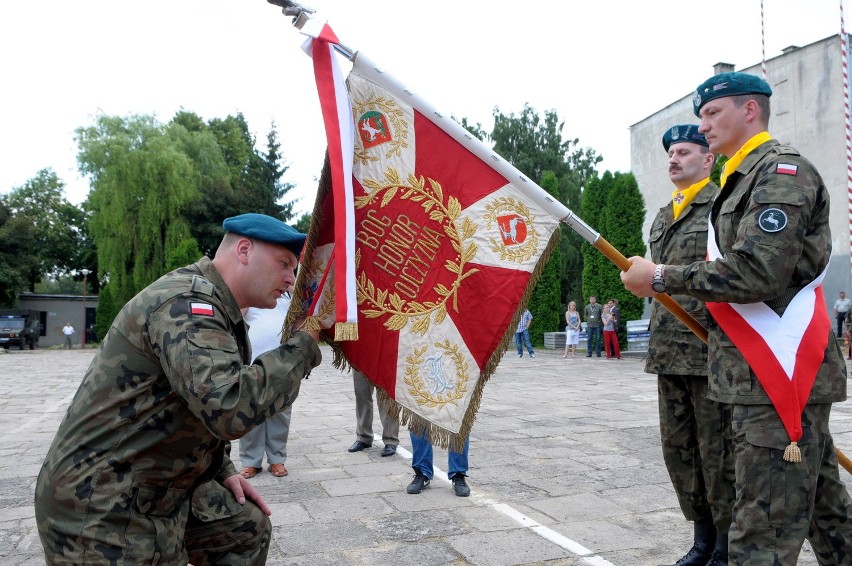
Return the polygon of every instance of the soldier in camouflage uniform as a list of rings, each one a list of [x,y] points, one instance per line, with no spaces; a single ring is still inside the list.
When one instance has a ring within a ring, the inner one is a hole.
[[[227,232],[213,260],[207,258],[162,276],[127,303],[117,316],[68,409],[38,477],[35,498],[36,519],[48,564],[195,564],[264,564],[271,535],[270,510],[256,490],[238,474],[227,453],[228,441],[239,438],[268,417],[290,406],[298,394],[301,381],[321,360],[316,333],[296,332],[287,343],[258,357],[252,366],[246,326],[239,309],[247,307],[272,308],[278,298],[294,281],[294,271],[305,237],[283,223],[268,216],[252,214],[227,219],[222,225]]]
[[[663,456],[682,511],[686,519],[693,522],[694,544],[675,566],[698,566],[726,564],[728,539],[734,493],[733,455],[731,451],[730,406],[707,399],[707,345],[656,300],[652,308],[649,345],[645,371],[658,375],[658,399]],[[716,160],[696,124],[669,127],[663,137],[663,146],[668,154],[669,176],[676,188],[672,200],[660,209],[652,225],[649,241],[651,258],[654,263],[683,264],[706,258],[708,212],[719,188],[708,179]],[[679,294],[672,297],[698,321],[706,326],[708,314],[703,302],[688,295]]]
[[[706,80],[694,94],[694,108],[712,151],[728,156],[720,193],[712,205],[711,220],[721,258],[687,265],[657,265],[642,258],[631,258],[632,268],[621,275],[626,287],[638,296],[650,296],[653,289],[685,293],[702,300],[744,304],[762,302],[780,316],[797,293],[823,273],[830,257],[829,196],[821,177],[812,164],[791,147],[783,146],[767,134],[770,88],[761,78],[741,73],[723,73]],[[709,325],[710,399],[732,404],[736,499],[729,539],[730,562],[740,565],[795,565],[805,537],[809,540],[820,564],[852,564],[852,501],[839,477],[838,463],[829,426],[831,403],[846,400],[846,367],[827,320],[828,341],[801,419],[801,462],[785,460],[784,452],[791,439],[767,393],[738,348],[714,319]],[[809,324],[807,320],[784,324]],[[775,223],[766,221],[771,212]]]

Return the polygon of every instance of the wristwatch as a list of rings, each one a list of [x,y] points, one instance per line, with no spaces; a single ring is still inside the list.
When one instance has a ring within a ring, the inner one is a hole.
[[[656,267],[651,285],[652,290],[657,293],[662,293],[666,292],[666,285],[663,276],[664,264],[657,264]]]

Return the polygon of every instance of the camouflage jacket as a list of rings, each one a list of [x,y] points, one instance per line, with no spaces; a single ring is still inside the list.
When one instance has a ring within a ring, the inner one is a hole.
[[[718,186],[709,181],[695,196],[675,221],[671,201],[659,210],[651,227],[649,242],[651,258],[654,263],[682,265],[705,259],[707,251],[707,228],[711,204],[718,191]],[[645,369],[647,373],[676,375],[707,376],[707,345],[684,324],[658,302],[654,300],[651,314],[649,343]],[[686,294],[673,294],[672,298],[706,328],[709,316],[703,302]]]
[[[118,314],[69,407],[43,465],[36,487],[36,517],[48,557],[73,556],[77,563],[103,563],[105,555],[121,557],[127,563],[137,562],[134,552],[151,552],[144,544],[167,531],[175,540],[172,544],[181,545],[193,489],[210,479],[223,480],[237,472],[226,453],[227,440],[237,439],[271,415],[291,405],[299,391],[301,380],[321,362],[320,352],[312,337],[298,331],[287,343],[258,357],[252,366],[247,329],[235,299],[208,257],[165,275],[130,300]],[[180,554],[180,546],[163,555]],[[208,510],[198,510],[201,518]]]
[[[702,300],[737,303],[764,302],[781,315],[796,292],[815,278],[825,269],[831,253],[831,237],[829,225],[829,195],[821,177],[812,164],[794,149],[770,140],[752,151],[729,177],[712,206],[712,220],[719,250],[724,257],[712,262],[697,262],[690,265],[674,265],[666,268],[665,281],[670,293],[687,293]],[[745,404],[770,404],[769,398],[740,353],[711,317],[709,325],[709,398],[722,402]],[[844,361],[835,340],[829,336],[825,356],[812,389],[808,403],[824,403],[846,400],[846,370]],[[759,221],[771,208],[784,212],[780,225],[762,227]]]

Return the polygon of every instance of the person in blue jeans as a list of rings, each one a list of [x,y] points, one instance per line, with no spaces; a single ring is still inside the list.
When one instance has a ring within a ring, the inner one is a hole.
[[[530,338],[529,329],[533,318],[529,310],[525,310],[520,319],[515,335],[515,339],[518,353],[518,357],[523,357],[523,346],[525,344],[531,358],[536,358]]]
[[[415,474],[413,479],[407,488],[407,494],[420,494],[424,488],[429,486],[434,474],[433,469],[433,446],[426,436],[425,431],[420,436],[410,432],[413,453],[412,464]],[[452,483],[456,495],[462,497],[470,496],[470,489],[465,480],[468,468],[469,437],[465,439],[463,451],[459,453],[448,450],[448,469],[447,474]]]

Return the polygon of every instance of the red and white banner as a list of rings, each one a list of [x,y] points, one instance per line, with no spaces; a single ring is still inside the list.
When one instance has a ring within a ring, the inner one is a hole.
[[[342,73],[335,56],[335,47],[340,42],[326,22],[311,19],[303,26],[302,32],[311,37],[302,47],[313,59],[316,80],[327,138],[333,199],[327,216],[337,218],[333,221],[335,246],[330,249],[326,259],[327,273],[334,277],[321,279],[315,294],[317,299],[327,291],[335,293],[335,340],[357,340],[357,311],[355,293],[353,196],[352,175],[354,132],[350,104]],[[317,314],[318,303],[316,299],[311,307],[311,314]]]
[[[825,307],[823,291],[821,283],[825,275],[825,269],[816,279],[797,293],[781,317],[764,303],[739,304],[706,302],[706,306],[712,315],[742,354],[768,395],[780,417],[791,440],[796,443],[802,436],[801,416],[823,359],[830,331],[830,321]],[[716,243],[715,232],[711,222],[708,229],[708,259],[713,260],[722,257]]]
[[[559,219],[547,211],[542,195],[532,196],[521,185],[530,182],[496,156],[489,162],[468,147],[478,147],[478,140],[438,113],[358,53],[347,81],[355,131],[353,175],[355,244],[354,249],[358,311],[358,340],[333,343],[334,350],[395,401],[394,407],[415,431],[425,428],[433,441],[443,445],[467,436],[478,407],[483,386],[501,358],[517,324],[520,306],[526,301],[550,249],[557,243]],[[320,191],[297,285],[303,307],[314,303],[312,324],[327,330],[333,328],[336,296],[328,291],[329,261],[335,252],[338,209],[331,206],[334,163],[328,158],[321,180]]]

